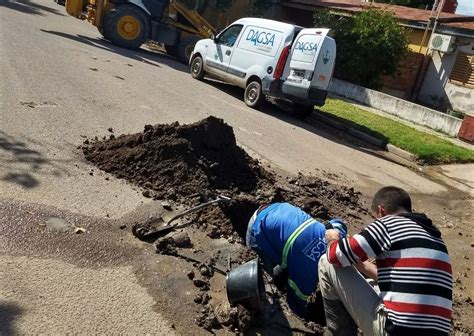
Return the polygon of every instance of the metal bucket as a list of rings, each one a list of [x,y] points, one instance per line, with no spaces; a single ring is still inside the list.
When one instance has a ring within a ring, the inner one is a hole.
[[[266,294],[261,266],[258,257],[234,269],[227,274],[226,281],[226,289],[228,301],[232,304],[240,304],[249,310],[260,311],[262,310],[262,303],[265,299]]]

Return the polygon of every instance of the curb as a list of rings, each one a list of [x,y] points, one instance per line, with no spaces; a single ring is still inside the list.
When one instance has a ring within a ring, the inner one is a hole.
[[[409,152],[395,146],[389,143],[389,144],[386,145],[387,152],[388,151],[409,161],[416,162],[417,160],[417,156]]]
[[[417,163],[417,156],[411,153],[370,135],[354,128],[350,127],[346,124],[338,121],[328,116],[319,114],[317,112],[312,114],[312,117],[342,131],[344,131],[353,136],[366,142],[383,149],[406,160]]]

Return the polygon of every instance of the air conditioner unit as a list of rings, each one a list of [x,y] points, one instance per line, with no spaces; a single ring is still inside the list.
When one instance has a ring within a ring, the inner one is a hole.
[[[432,33],[431,39],[429,43],[429,48],[433,50],[435,50],[446,53],[450,53],[454,51],[454,47],[453,45],[455,41],[455,37],[453,36],[441,34],[434,33],[433,35]]]

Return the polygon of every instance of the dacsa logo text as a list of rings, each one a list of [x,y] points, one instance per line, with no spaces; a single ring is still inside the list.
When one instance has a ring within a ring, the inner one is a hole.
[[[317,43],[307,42],[297,42],[294,49],[303,52],[316,52],[318,47],[318,45]]]
[[[273,46],[275,41],[275,34],[273,33],[269,33],[264,31],[260,31],[252,29],[250,29],[246,38],[247,41],[249,41],[255,45],[260,44]]]

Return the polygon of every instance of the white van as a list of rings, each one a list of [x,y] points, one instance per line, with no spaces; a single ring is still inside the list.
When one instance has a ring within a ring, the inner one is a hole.
[[[312,112],[314,105],[324,105],[327,94],[327,90],[333,71],[336,54],[336,45],[335,40],[328,36],[329,29],[312,28],[308,29],[286,23],[271,20],[255,18],[242,18],[232,24],[216,36],[215,40],[209,39],[198,41],[190,58],[190,71],[192,76],[197,79],[201,79],[207,74],[245,89],[244,100],[248,106],[256,108],[264,102],[266,95],[278,98],[282,98],[293,102],[295,113],[305,116]]]

